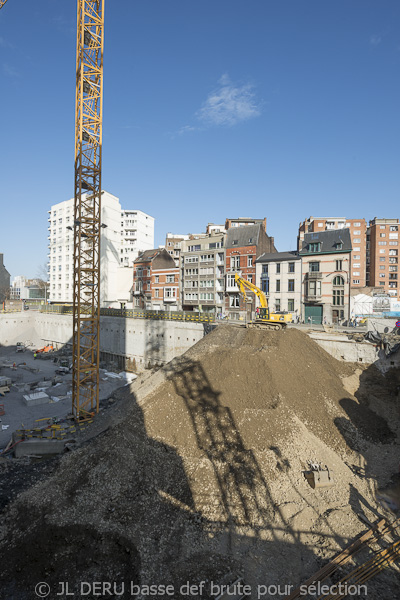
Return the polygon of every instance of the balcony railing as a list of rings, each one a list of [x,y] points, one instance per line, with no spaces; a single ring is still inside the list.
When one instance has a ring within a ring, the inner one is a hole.
[[[321,301],[322,297],[322,295],[320,294],[312,294],[306,293],[305,296],[305,300],[311,302]]]
[[[309,279],[321,279],[322,277],[322,272],[318,271],[312,271],[305,273],[306,278]]]

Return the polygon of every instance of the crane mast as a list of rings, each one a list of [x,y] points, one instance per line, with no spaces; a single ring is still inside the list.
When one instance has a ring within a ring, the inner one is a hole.
[[[102,130],[103,65],[104,29],[104,0],[78,0],[77,7],[76,107],[75,116],[75,171],[74,222],[73,226],[74,242],[73,269],[74,273],[73,292],[73,356],[72,409],[75,419],[79,420],[89,412],[98,411],[99,405],[99,345],[100,303],[100,250],[101,202]]]

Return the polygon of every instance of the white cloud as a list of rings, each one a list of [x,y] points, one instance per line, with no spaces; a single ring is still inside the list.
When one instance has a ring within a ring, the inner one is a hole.
[[[212,125],[232,126],[239,122],[260,116],[261,112],[260,104],[257,102],[254,90],[254,86],[250,84],[241,85],[236,85],[232,82],[227,74],[224,74],[219,81],[219,87],[210,94],[199,111],[196,112],[196,117],[205,124]]]
[[[178,132],[179,135],[183,135],[182,134],[198,130],[199,128],[188,125],[184,125],[186,126],[181,127],[179,131]]]
[[[370,45],[374,46],[378,46],[381,43],[382,39],[380,35],[374,34],[370,36]]]
[[[20,74],[15,68],[10,65],[6,63],[3,63],[2,68],[3,66],[3,72],[5,75],[13,78],[21,76],[20,75]]]

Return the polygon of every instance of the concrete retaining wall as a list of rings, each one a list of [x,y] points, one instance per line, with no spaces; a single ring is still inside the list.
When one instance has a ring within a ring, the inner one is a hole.
[[[167,363],[175,357],[183,353],[204,336],[204,327],[202,323],[120,318],[122,317],[101,317],[100,328],[100,349],[108,354],[109,359],[113,355],[126,357],[136,362],[137,370],[142,370],[146,368]],[[29,334],[33,344],[39,347],[47,343],[52,343],[57,347],[72,343],[72,316],[47,313],[32,313],[28,315],[23,313],[17,316],[0,315],[0,342],[4,345],[12,345],[19,341],[26,341]]]
[[[366,364],[371,364],[375,363],[378,368],[384,373],[391,368],[400,366],[400,351],[390,357],[386,357],[382,349],[376,349],[374,345],[368,342],[356,342],[337,335],[318,333],[309,333],[310,337],[335,358],[339,360],[343,360],[347,362],[358,362]]]
[[[115,357],[125,357],[136,362],[136,369],[140,371],[150,367],[164,364],[183,353],[204,336],[204,327],[202,323],[136,319],[117,317],[101,317],[100,349],[106,353],[109,360]],[[13,313],[0,315],[0,343],[4,345],[12,345],[19,341],[30,341],[38,347],[50,342],[59,347],[71,343],[72,327],[72,316],[31,312],[31,314],[23,313]],[[339,360],[369,364],[375,363],[383,372],[394,366],[400,366],[400,352],[386,359],[382,350],[377,350],[374,345],[367,342],[358,343],[343,336],[317,332],[309,335],[329,353]],[[384,319],[386,326],[388,326],[388,320]]]

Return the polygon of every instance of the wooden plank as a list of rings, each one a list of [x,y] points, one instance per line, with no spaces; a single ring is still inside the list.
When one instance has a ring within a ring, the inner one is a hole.
[[[301,590],[314,584],[319,581],[321,581],[329,576],[339,567],[347,563],[355,552],[360,549],[364,543],[374,538],[377,532],[379,534],[386,524],[385,520],[381,519],[370,529],[358,538],[346,548],[329,563],[323,567],[297,588],[288,596],[283,600],[295,600],[301,596]]]

